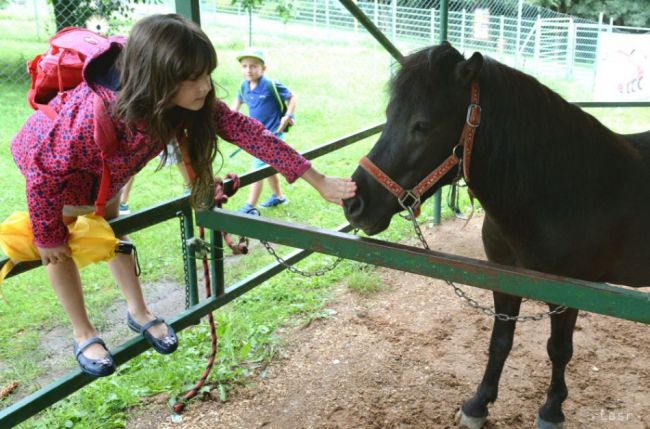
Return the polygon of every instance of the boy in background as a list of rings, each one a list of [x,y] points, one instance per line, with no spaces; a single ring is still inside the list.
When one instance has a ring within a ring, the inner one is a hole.
[[[264,76],[266,69],[266,58],[264,52],[258,49],[248,48],[237,56],[244,79],[237,97],[232,106],[232,110],[237,111],[241,108],[242,104],[247,104],[249,108],[249,116],[261,122],[265,128],[274,133],[278,138],[282,139],[286,129],[294,123],[294,113],[296,106],[296,97],[287,87]],[[259,205],[264,208],[273,207],[288,202],[280,187],[279,175],[275,174],[267,178],[273,195]],[[259,181],[252,184],[246,204],[238,210],[247,214],[260,215],[256,205],[263,189],[263,181]],[[252,163],[252,169],[259,169],[268,165],[255,157]],[[283,115],[283,107],[279,102],[278,97],[287,104],[286,111]]]

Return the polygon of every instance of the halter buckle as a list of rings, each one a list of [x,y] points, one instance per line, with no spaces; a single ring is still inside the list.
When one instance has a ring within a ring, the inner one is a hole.
[[[420,197],[415,194],[410,190],[407,190],[402,196],[398,198],[398,202],[402,208],[408,211],[408,208],[411,208],[414,212],[421,203]],[[412,200],[411,204],[407,204],[406,201],[407,198],[411,198]]]
[[[452,155],[457,158],[457,159],[462,160],[462,154],[461,150],[463,149],[463,145],[460,143],[458,144],[452,148]]]
[[[473,128],[477,128],[480,124],[481,120],[481,115],[482,111],[480,105],[472,103],[468,107],[466,118],[466,123],[469,127]]]

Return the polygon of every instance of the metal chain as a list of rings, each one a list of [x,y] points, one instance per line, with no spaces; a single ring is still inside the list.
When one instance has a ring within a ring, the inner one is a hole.
[[[296,268],[285,260],[280,256],[276,253],[272,246],[266,241],[259,240],[262,244],[271,255],[276,259],[278,263],[285,267],[290,272],[309,278],[311,277],[322,276],[328,272],[336,268],[343,258],[337,258],[330,266],[311,272],[307,272]]]
[[[567,306],[559,306],[553,310],[547,312],[530,315],[516,316],[510,316],[502,313],[498,313],[488,307],[482,305],[472,298],[468,296],[465,292],[452,282],[447,280],[446,283],[453,287],[455,293],[460,299],[465,301],[472,307],[489,316],[494,317],[503,322],[514,321],[520,322],[529,321],[539,321],[556,314],[560,314],[567,310]]]
[[[184,268],[185,288],[185,309],[188,309],[190,306],[190,302],[189,289],[188,285],[190,284],[189,275],[189,259],[187,243],[187,237],[185,227],[185,215],[181,210],[176,213],[180,220],[181,242],[183,257]]]
[[[557,314],[560,314],[567,310],[567,306],[559,306],[553,310],[546,312],[532,315],[516,316],[512,316],[502,313],[498,313],[489,307],[481,305],[478,301],[470,297],[452,281],[445,280],[448,285],[452,286],[456,295],[462,300],[466,301],[473,308],[480,311],[485,314],[504,322],[513,321],[517,322],[534,321],[539,321]],[[407,207],[409,214],[406,218],[411,220],[418,238],[426,250],[431,250],[431,249],[426,240],[416,219],[413,209],[409,206]]]

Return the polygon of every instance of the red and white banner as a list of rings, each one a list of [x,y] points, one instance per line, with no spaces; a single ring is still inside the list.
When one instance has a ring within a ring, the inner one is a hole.
[[[650,34],[636,34],[599,32],[597,66],[595,86],[595,101],[650,101]]]

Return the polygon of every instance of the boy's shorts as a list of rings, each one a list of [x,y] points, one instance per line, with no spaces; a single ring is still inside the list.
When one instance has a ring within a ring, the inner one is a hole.
[[[174,137],[167,145],[167,157],[164,165],[167,166],[176,165],[182,163],[183,159],[177,140]],[[160,161],[162,161],[163,153],[165,152],[161,152],[158,156]]]
[[[256,158],[253,158],[252,163],[251,162],[252,169],[257,169],[261,168],[269,166],[268,165],[268,164]],[[280,139],[284,141],[283,136],[284,138],[284,133],[280,133],[276,134],[274,133],[275,136]]]

